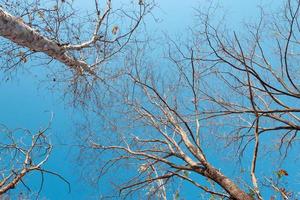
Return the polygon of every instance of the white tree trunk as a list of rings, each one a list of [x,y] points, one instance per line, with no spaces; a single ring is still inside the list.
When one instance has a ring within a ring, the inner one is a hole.
[[[24,24],[23,20],[12,15],[0,8],[0,36],[1,36],[21,46],[26,47],[33,51],[42,52],[68,66],[76,69],[81,68],[84,70],[88,70],[88,65],[85,61],[77,60],[68,54],[65,48],[54,41],[49,39],[38,32],[25,23]]]

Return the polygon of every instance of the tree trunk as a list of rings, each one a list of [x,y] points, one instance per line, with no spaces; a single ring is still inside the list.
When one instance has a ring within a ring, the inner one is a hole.
[[[0,7],[0,36],[1,36],[21,46],[26,47],[33,51],[42,52],[68,66],[73,67],[80,67],[84,69],[88,68],[88,65],[84,61],[78,60],[67,54],[67,53],[63,46],[61,46],[54,41],[47,38],[43,36],[37,31],[32,28],[28,25],[20,18],[13,16],[5,11]]]
[[[204,174],[207,178],[208,177],[217,183],[225,190],[226,190],[233,200],[254,200],[254,198],[242,190],[231,180],[220,172],[220,171],[208,164],[207,168],[204,172]]]

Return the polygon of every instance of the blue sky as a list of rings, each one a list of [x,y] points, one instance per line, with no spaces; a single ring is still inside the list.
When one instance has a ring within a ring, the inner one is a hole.
[[[79,169],[75,160],[71,158],[75,151],[61,143],[72,144],[74,141],[74,123],[76,119],[80,119],[80,112],[69,107],[62,97],[62,91],[49,91],[47,86],[56,83],[50,82],[40,82],[45,79],[45,74],[39,75],[39,70],[43,70],[43,66],[31,72],[23,71],[18,72],[12,79],[6,82],[0,81],[0,123],[4,124],[11,128],[23,127],[35,131],[47,125],[50,118],[50,112],[54,112],[55,116],[50,130],[48,133],[54,146],[54,149],[50,159],[46,166],[47,169],[56,171],[70,181],[72,189],[71,193],[68,193],[66,185],[61,181],[55,177],[47,175],[45,181],[44,189],[41,196],[47,199],[94,199],[90,197],[98,194],[97,189],[92,188],[81,180]],[[194,13],[194,8],[206,8],[210,1],[206,0],[157,0],[158,7],[153,11],[154,15],[160,19],[158,23],[149,18],[146,24],[149,31],[160,36],[166,33],[173,37],[188,37],[187,27],[193,27],[195,22]],[[220,0],[220,3],[228,13],[231,24],[237,29],[241,26],[239,23],[246,19],[251,19],[255,20],[259,14],[257,5],[262,2],[258,0],[247,1],[235,0]],[[84,11],[92,8],[94,0],[75,0],[76,6]],[[194,190],[187,189],[184,193],[187,200],[195,198]],[[28,182],[39,182],[38,176],[31,176],[25,179]],[[119,1],[123,3],[130,2],[130,0]],[[266,5],[273,1],[263,1]],[[221,164],[216,160],[216,165]],[[34,184],[36,189],[39,184]]]

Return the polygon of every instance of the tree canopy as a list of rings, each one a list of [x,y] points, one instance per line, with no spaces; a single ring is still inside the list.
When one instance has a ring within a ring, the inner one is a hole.
[[[201,199],[228,199],[241,200],[264,199],[298,199],[299,193],[296,189],[298,175],[289,173],[290,162],[300,163],[294,151],[298,149],[300,110],[298,103],[300,97],[299,66],[299,15],[300,1],[286,0],[276,9],[259,7],[259,14],[255,19],[240,26],[239,30],[227,25],[221,8],[212,4],[206,8],[195,9],[195,25],[187,31],[188,39],[175,39],[167,34],[161,41],[155,40],[155,35],[149,38],[146,33],[148,16],[156,17],[152,10],[159,8],[159,2],[135,1],[117,6],[113,0],[108,0],[105,4],[95,1],[92,9],[83,15],[74,6],[73,1],[19,1],[1,1],[0,13],[1,59],[3,73],[10,73],[27,64],[29,71],[34,62],[49,68],[55,75],[52,81],[65,86],[66,104],[71,98],[72,106],[85,119],[74,122],[78,167],[87,183],[101,183],[99,187],[107,187],[110,194],[100,194],[102,199],[177,199],[184,198],[189,199],[189,195],[183,195],[187,186],[192,185]],[[12,130],[3,125],[1,130],[3,138],[0,144],[0,157],[5,163],[1,164],[0,197],[4,197],[17,187],[31,188],[22,180],[31,172],[41,173],[41,185],[36,195],[38,199],[43,188],[44,174],[54,175],[72,188],[67,178],[53,170],[48,170],[46,163],[55,145],[51,144],[47,132],[55,118],[51,117],[49,126],[34,133],[26,129]]]

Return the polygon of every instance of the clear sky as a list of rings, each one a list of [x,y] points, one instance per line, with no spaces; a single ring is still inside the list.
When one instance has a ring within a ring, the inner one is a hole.
[[[55,116],[52,125],[51,129],[48,133],[54,146],[54,150],[49,161],[46,166],[47,169],[56,171],[71,182],[72,192],[68,193],[66,185],[61,181],[55,177],[47,175],[45,181],[44,189],[41,195],[47,199],[65,200],[70,199],[91,199],[91,195],[96,195],[97,191],[89,186],[81,180],[79,169],[74,159],[70,158],[75,151],[70,151],[70,149],[61,143],[72,144],[75,130],[74,126],[74,120],[80,118],[80,113],[68,106],[63,100],[62,95],[62,91],[51,91],[46,88],[54,82],[47,83],[42,81],[46,79],[44,73],[38,74],[42,67],[32,72],[21,71],[11,80],[6,82],[0,81],[0,123],[4,124],[11,128],[23,127],[35,131],[44,126],[48,123],[50,116],[49,111],[54,112]],[[161,35],[167,33],[176,38],[179,34],[183,37],[188,37],[186,29],[193,26],[195,22],[194,13],[194,8],[200,8],[205,7],[211,2],[208,0],[156,0],[158,7],[153,11],[154,15],[161,20],[157,23],[150,19],[146,24],[150,32]],[[232,23],[237,29],[240,27],[239,23],[246,19],[256,19],[259,12],[257,6],[262,2],[258,0],[247,1],[237,0],[219,0],[221,4],[231,17],[228,23]],[[89,9],[93,4],[94,0],[74,0],[77,7],[81,9]],[[184,191],[186,199],[191,200],[197,197],[194,193],[193,189]],[[40,178],[31,176],[25,179],[28,183],[32,180],[38,182]],[[273,1],[263,1],[265,5]],[[120,1],[124,3],[131,0]],[[39,184],[35,184],[36,189]]]

